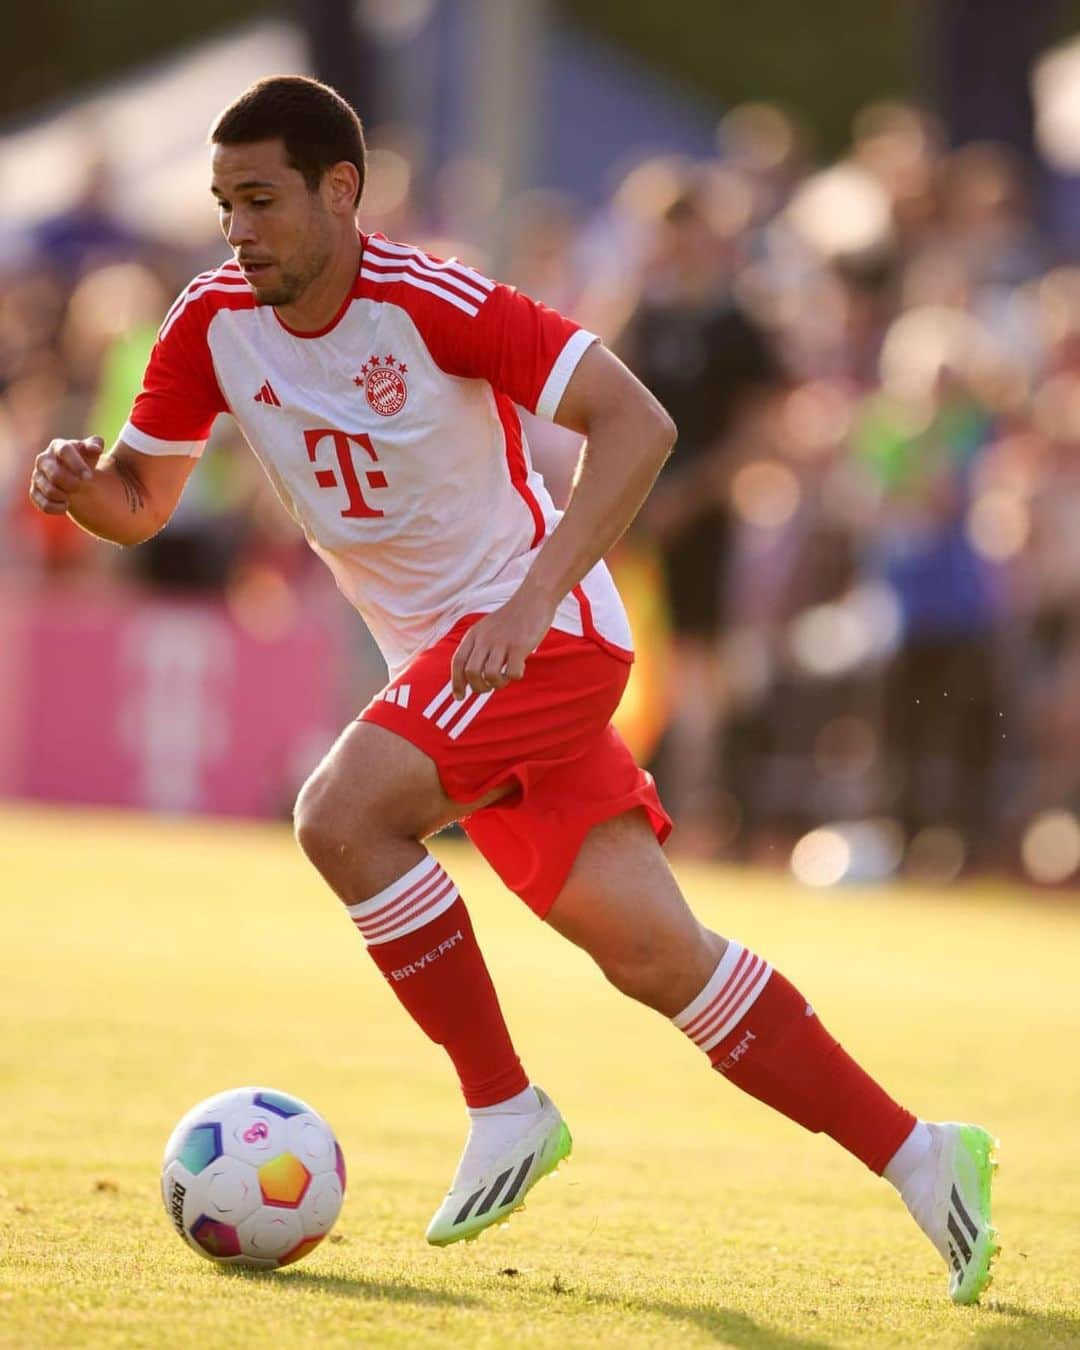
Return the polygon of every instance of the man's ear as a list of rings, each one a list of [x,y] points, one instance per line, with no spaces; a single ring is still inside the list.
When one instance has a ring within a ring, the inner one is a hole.
[[[328,191],[328,203],[334,211],[347,211],[351,214],[354,209],[354,203],[359,185],[359,175],[355,165],[348,161],[340,161],[329,168],[324,179],[324,184]]]

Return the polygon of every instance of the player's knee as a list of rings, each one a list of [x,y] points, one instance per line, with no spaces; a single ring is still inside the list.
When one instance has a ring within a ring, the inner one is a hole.
[[[294,833],[300,848],[316,868],[325,875],[338,870],[349,849],[350,837],[355,838],[355,832],[351,832],[343,819],[332,786],[318,769],[300,789],[293,811]]]
[[[317,793],[312,787],[312,780],[308,780],[301,789],[296,799],[293,810],[293,825],[295,837],[301,849],[311,862],[317,866],[326,844],[325,820],[317,799]]]
[[[725,940],[703,929],[692,934],[650,931],[628,936],[609,952],[595,954],[605,977],[621,992],[669,1016],[680,1010],[700,991],[723,951]]]
[[[377,788],[361,779],[343,778],[331,761],[327,759],[311,776],[300,790],[293,810],[294,834],[304,854],[336,892],[344,898],[368,886],[368,861],[390,835],[401,835],[394,822],[393,811]]]
[[[605,977],[621,992],[653,1007],[669,981],[673,955],[646,935],[619,943],[617,949],[599,955],[598,960]]]

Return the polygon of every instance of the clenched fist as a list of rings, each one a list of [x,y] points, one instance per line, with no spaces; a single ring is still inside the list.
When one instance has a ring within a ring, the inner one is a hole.
[[[531,590],[527,578],[515,594],[500,608],[479,619],[464,635],[452,659],[451,674],[455,699],[462,700],[470,690],[480,693],[492,692],[523,676],[527,659],[539,645],[550,628],[554,617],[555,604]]]
[[[45,451],[37,456],[32,474],[29,494],[34,507],[46,514],[66,514],[72,500],[93,475],[93,470],[104,449],[103,439],[97,436],[79,440],[53,440]]]

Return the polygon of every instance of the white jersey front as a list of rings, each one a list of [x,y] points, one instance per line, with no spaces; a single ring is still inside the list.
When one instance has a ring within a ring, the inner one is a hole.
[[[218,412],[231,412],[286,506],[368,625],[393,674],[467,614],[490,611],[510,599],[560,515],[532,465],[515,404],[551,419],[580,358],[596,338],[549,309],[453,260],[449,263],[377,236],[362,236],[363,256],[355,284],[336,318],[318,334],[293,333],[271,306],[260,306],[235,262],[196,278],[177,299],[162,325],[122,441],[142,453],[199,455]],[[600,562],[558,607],[554,627],[587,637],[629,660],[631,643],[626,616],[607,568]]]

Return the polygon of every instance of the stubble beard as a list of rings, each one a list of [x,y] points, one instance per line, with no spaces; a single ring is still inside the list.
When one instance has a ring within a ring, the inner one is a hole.
[[[311,244],[293,268],[280,267],[280,278],[272,288],[254,288],[258,304],[276,307],[288,306],[297,303],[312,284],[324,271],[330,261],[330,251],[321,240]]]
[[[280,280],[273,288],[252,286],[259,306],[281,307],[294,303],[303,293],[307,284],[293,274],[283,272]]]

